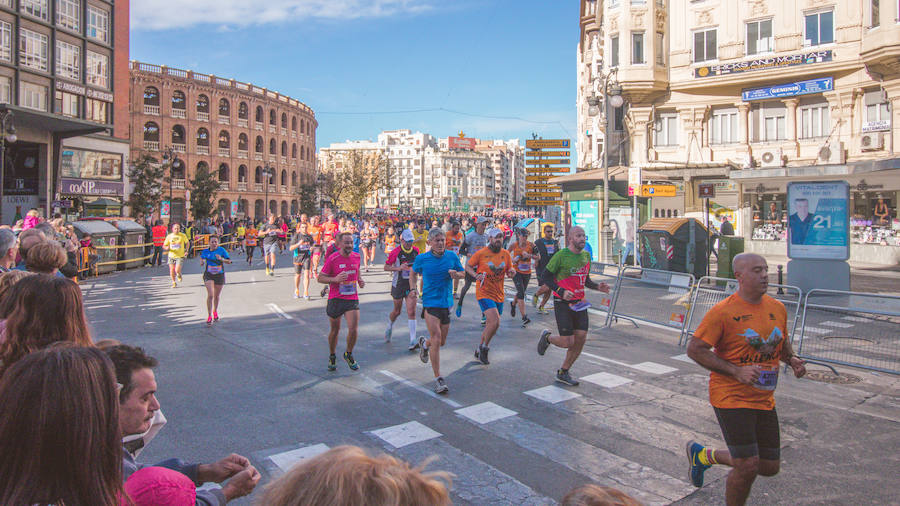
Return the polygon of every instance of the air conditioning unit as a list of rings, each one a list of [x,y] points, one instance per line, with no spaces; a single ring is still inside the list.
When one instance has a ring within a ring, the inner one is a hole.
[[[831,142],[821,147],[818,153],[818,163],[827,164],[841,164],[845,163],[845,154],[843,144],[842,142]]]
[[[860,141],[860,146],[862,151],[867,151],[880,150],[884,148],[884,134],[881,132],[869,132],[862,134]]]
[[[783,157],[781,148],[773,148],[771,149],[766,149],[762,151],[759,158],[760,162],[760,167],[783,167]]]

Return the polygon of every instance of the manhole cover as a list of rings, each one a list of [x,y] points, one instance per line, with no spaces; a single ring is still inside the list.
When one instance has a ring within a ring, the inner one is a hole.
[[[817,371],[808,371],[806,377],[810,380],[833,384],[853,384],[861,382],[861,378],[857,376],[845,373],[841,373],[840,375],[836,375],[830,371]]]
[[[873,344],[878,344],[875,340],[867,338],[858,337],[850,336],[827,336],[823,338],[825,340],[842,342],[845,341],[860,341]]]

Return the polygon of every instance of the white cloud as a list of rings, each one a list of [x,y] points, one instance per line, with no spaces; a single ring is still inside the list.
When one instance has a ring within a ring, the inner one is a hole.
[[[255,1],[235,0],[140,0],[131,4],[131,28],[137,30],[161,30],[207,24],[225,26],[243,26],[296,21],[309,18],[328,19],[351,19],[387,17],[404,14],[418,14],[432,10],[437,0],[269,0]]]

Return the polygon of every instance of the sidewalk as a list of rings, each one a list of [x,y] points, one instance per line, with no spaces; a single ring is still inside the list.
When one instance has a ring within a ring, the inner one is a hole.
[[[900,266],[888,266],[877,264],[868,264],[857,262],[851,262],[851,291],[898,295],[900,295]],[[787,267],[789,259],[785,257],[773,256],[766,256],[769,267],[770,282],[777,283],[777,265],[784,265],[784,282],[787,282]]]

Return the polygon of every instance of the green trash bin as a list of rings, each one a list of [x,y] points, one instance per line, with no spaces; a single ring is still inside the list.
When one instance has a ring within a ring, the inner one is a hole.
[[[736,236],[719,236],[717,254],[718,259],[717,264],[716,276],[722,278],[734,278],[734,273],[732,267],[733,258],[744,251],[744,238]]]

